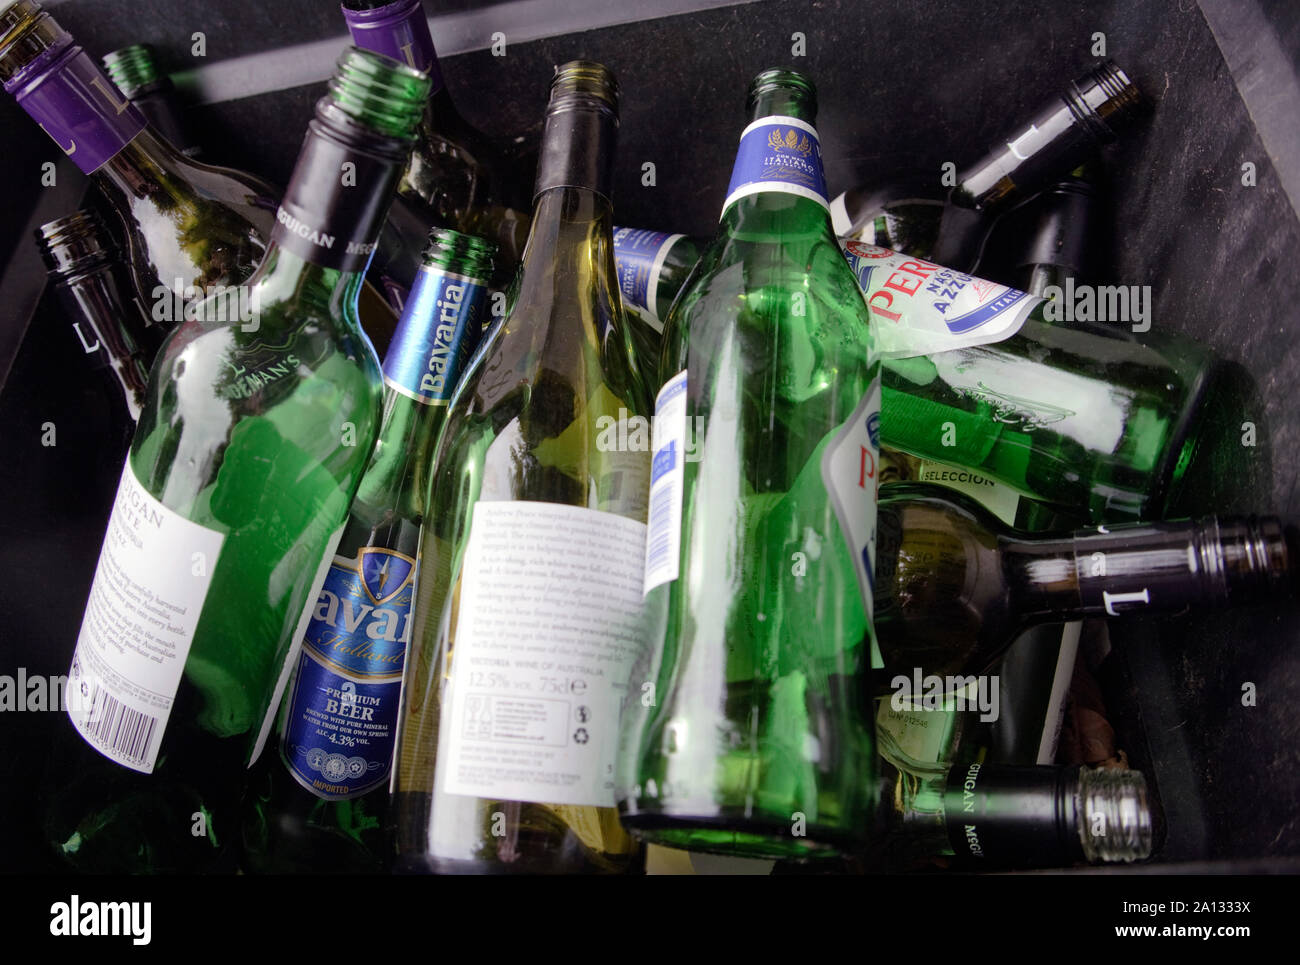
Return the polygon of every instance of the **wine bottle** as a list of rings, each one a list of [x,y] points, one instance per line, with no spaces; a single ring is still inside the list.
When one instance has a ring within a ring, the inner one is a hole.
[[[101,58],[102,65],[118,91],[139,109],[155,132],[189,158],[197,158],[202,151],[194,141],[184,120],[171,78],[159,70],[151,48],[142,44],[135,44],[112,51]]]
[[[927,484],[897,483],[880,493],[875,609],[875,625],[885,666],[877,691],[920,693],[914,679],[983,673],[1021,629],[1037,623],[1136,613],[1180,612],[1190,607],[1215,607],[1260,602],[1294,592],[1290,538],[1276,517],[1208,518],[1192,521],[1125,524],[1078,531],[1067,537],[1031,537],[1009,529],[974,501]]]
[[[514,170],[506,154],[459,114],[444,83],[421,0],[344,0],[340,6],[355,45],[392,57],[429,74],[433,83],[420,136],[398,189],[398,196],[377,249],[374,270],[380,274],[391,302],[399,311],[419,267],[418,255],[430,226],[446,227],[493,240],[498,250],[493,286],[504,289],[516,270],[528,228],[526,175]]]
[[[34,0],[18,0],[0,12],[0,79],[19,104],[96,184],[119,221],[135,297],[145,315],[165,335],[182,320],[186,303],[193,303],[208,290],[241,284],[263,258],[275,216],[277,192],[265,183],[243,172],[208,166],[188,158],[147,127],[144,115],[119,93],[101,69]]]
[[[913,871],[939,857],[966,871],[1069,866],[1078,863],[1126,863],[1148,859],[1153,848],[1153,823],[1145,780],[1140,771],[1059,766],[1016,766],[975,762],[955,764],[916,761],[899,752],[882,752],[879,823],[884,829],[866,860],[868,870]]]
[[[492,250],[490,243],[446,229],[435,229],[384,367],[385,387],[383,425],[323,586],[308,623],[280,717],[276,753],[265,754],[251,782],[244,814],[244,867],[261,872],[379,872],[392,857],[386,836],[391,766],[394,754],[400,692],[418,566],[417,553],[433,447],[465,362],[482,334]]]
[[[547,109],[531,227],[510,311],[474,358],[447,416],[436,455],[427,520],[421,540],[421,566],[395,785],[398,870],[442,873],[621,872],[638,868],[640,848],[617,821],[612,780],[620,707],[630,664],[642,645],[639,624],[649,463],[646,399],[621,311],[614,265],[610,193],[619,96],[613,75],[600,64],[577,61],[556,68]]]
[[[429,80],[409,67],[353,48],[342,55],[326,96],[319,100],[263,262],[246,285],[248,318],[223,296],[209,298],[166,340],[156,363],[108,528],[71,669],[68,689],[87,696],[68,713],[83,742],[61,760],[57,796],[48,809],[47,826],[58,851],[86,870],[147,871],[195,869],[217,859],[231,837],[243,769],[260,753],[283,687],[300,614],[319,591],[378,429],[381,382],[373,348],[358,327],[355,296],[418,122]],[[356,184],[344,184],[337,172],[352,164]]]
[[[94,211],[84,210],[42,225],[36,235],[41,254],[54,282],[54,289],[62,311],[93,368],[111,372],[113,385],[133,424],[138,421],[148,378],[148,367],[142,355],[154,356],[157,346],[140,349],[152,333],[129,296],[114,243]]]
[[[650,648],[631,676],[619,775],[623,824],[653,844],[753,857],[827,857],[859,845],[868,832],[874,755],[869,721],[858,697],[872,656],[871,603],[879,373],[865,312],[831,230],[815,121],[816,93],[808,78],[792,71],[771,70],[758,75],[749,88],[750,122],[743,131],[719,228],[666,319],[662,373],[673,373],[658,394],[645,581]]]
[[[648,389],[656,392],[660,386],[658,369],[664,316],[698,260],[704,241],[683,235],[616,226],[614,230],[614,253],[622,304],[643,366],[642,375]]]
[[[839,195],[831,204],[833,222],[838,236],[900,251],[968,272],[975,270],[985,238],[996,216],[1034,195],[1054,177],[1060,177],[1084,162],[1099,145],[1113,141],[1141,104],[1139,90],[1115,62],[1104,60],[1035,112],[1030,122],[1008,134],[994,149],[960,173],[945,200],[911,197],[912,188],[854,189]]]
[[[1202,403],[1217,379],[1218,362],[1195,343],[1149,335],[1145,346],[1048,320],[1049,301],[887,249],[848,242],[843,246],[875,321],[877,346],[883,360],[882,443],[903,452],[970,470],[1045,503],[1062,514],[1085,513],[1092,522],[1159,517],[1170,492],[1179,484],[1204,417]]]
[[[1097,239],[1095,233],[1097,194],[1092,175],[1084,166],[1068,177],[1049,185],[1023,212],[1031,227],[1013,281],[1017,287],[1035,296],[1050,297],[1052,289],[1063,290],[1068,282],[1085,282],[1095,274],[1093,263]]]

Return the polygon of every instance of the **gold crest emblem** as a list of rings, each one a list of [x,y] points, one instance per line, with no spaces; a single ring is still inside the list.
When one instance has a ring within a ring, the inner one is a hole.
[[[795,152],[806,158],[812,153],[812,143],[806,134],[800,135],[794,128],[790,128],[783,138],[780,129],[776,128],[768,134],[768,144],[775,150],[783,150]]]

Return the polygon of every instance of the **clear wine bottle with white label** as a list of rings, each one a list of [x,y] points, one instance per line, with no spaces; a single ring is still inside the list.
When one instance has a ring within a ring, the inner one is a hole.
[[[448,229],[434,229],[384,367],[385,391],[382,427],[327,576],[306,627],[280,715],[274,750],[264,754],[250,782],[243,814],[243,867],[256,872],[337,873],[383,871],[392,857],[388,833],[389,778],[394,754],[405,653],[410,635],[418,550],[434,446],[465,363],[483,333],[492,244]]]
[[[300,617],[318,592],[379,427],[380,376],[373,349],[359,328],[355,304],[365,268],[421,114],[428,78],[394,61],[354,49],[345,52],[309,127],[265,260],[247,284],[205,301],[165,342],[156,362],[108,528],[69,675],[69,717],[81,739],[58,762],[46,827],[57,850],[81,869],[126,872],[195,870],[219,860],[237,832],[233,821],[244,768],[260,753],[286,675]],[[355,165],[356,184],[343,186],[338,175],[344,164]]]
[[[815,116],[817,95],[807,77],[793,71],[770,70],[754,79],[748,94],[749,123],[743,131],[719,228],[666,321],[662,374],[673,373],[658,394],[646,567],[648,650],[632,674],[618,778],[623,823],[653,844],[745,856],[827,858],[854,848],[869,834],[874,755],[870,726],[858,697],[873,656],[871,588],[874,542],[879,372],[866,313],[831,230]]]
[[[444,873],[620,873],[638,868],[641,848],[619,823],[614,807],[613,764],[628,669],[643,645],[640,612],[649,457],[648,406],[619,304],[612,249],[611,183],[619,98],[613,75],[600,64],[578,61],[560,65],[551,84],[531,228],[510,312],[477,353],[449,413],[438,445],[420,554],[421,573],[407,670],[401,740],[394,781],[398,871]]]

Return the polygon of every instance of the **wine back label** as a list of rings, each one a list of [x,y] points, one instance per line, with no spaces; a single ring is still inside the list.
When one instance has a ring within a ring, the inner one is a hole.
[[[657,290],[663,266],[671,247],[685,235],[626,228],[615,228],[613,235],[616,268],[622,300],[625,308],[635,312],[660,334],[664,328],[659,313],[669,307],[657,305]]]
[[[433,82],[431,91],[437,91],[444,86],[428,23],[423,10],[422,0],[398,0],[373,9],[353,10],[343,6],[342,11],[354,44],[358,47],[384,55],[428,74]]]
[[[766,192],[789,193],[818,202],[829,210],[829,202],[825,181],[819,140],[815,128],[798,118],[777,115],[755,120],[742,133],[722,214],[736,201],[749,195]]]
[[[562,504],[481,500],[475,504],[462,572],[452,663],[441,710],[435,785],[447,793],[500,800],[601,807],[614,806],[614,769],[621,709],[631,667],[643,647],[641,595],[645,525],[621,516]]]
[[[69,675],[69,686],[77,690],[78,700],[67,708],[73,725],[93,748],[121,765],[147,774],[153,771],[199,618],[224,540],[224,535],[186,519],[159,502],[137,481],[128,458],[106,532]]]
[[[1020,497],[1018,493],[1001,483],[965,469],[929,460],[921,462],[917,477],[918,481],[940,485],[972,497],[1009,525],[1015,525]]]
[[[282,734],[281,752],[292,777],[315,795],[327,801],[358,797],[387,782],[393,758],[404,661],[410,633],[411,610],[417,568],[415,559],[382,547],[362,548],[354,559],[334,558],[304,634]]]
[[[878,377],[864,395],[853,413],[823,450],[821,466],[822,478],[852,559],[867,620],[871,621],[874,610],[874,585],[876,538],[880,407],[881,403],[881,384]],[[872,667],[878,668],[884,665],[873,633],[872,638]]]
[[[447,405],[460,379],[465,363],[479,342],[484,327],[487,287],[483,280],[448,272],[427,265],[422,267],[413,285],[385,360],[383,372],[385,384],[399,393],[427,405]]]
[[[682,506],[685,477],[684,463],[687,447],[686,393],[688,374],[684,369],[666,383],[658,393],[652,432],[652,459],[647,531],[645,549],[643,593],[648,594],[654,587],[678,579],[681,543]]]
[[[316,119],[312,120],[292,177],[277,212],[271,242],[318,266],[352,272],[363,271],[373,255],[381,223],[386,216],[400,171],[394,162],[336,141]]]
[[[125,98],[80,46],[52,47],[4,84],[5,88],[84,173],[91,174],[114,156],[145,128],[146,121],[142,113]]]
[[[876,351],[883,358],[907,358],[1000,341],[1016,333],[1036,306],[1042,302],[1041,298],[884,248],[850,241],[841,243],[872,317]]]

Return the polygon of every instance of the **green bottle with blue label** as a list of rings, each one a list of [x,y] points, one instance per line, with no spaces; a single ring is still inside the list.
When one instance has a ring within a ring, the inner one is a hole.
[[[243,822],[245,869],[260,872],[380,872],[387,863],[386,820],[406,649],[409,640],[418,563],[418,548],[434,446],[465,363],[480,339],[487,317],[486,295],[494,245],[452,230],[435,229],[384,364],[385,391],[382,427],[333,560],[292,663],[294,676],[279,714],[278,752],[265,755],[249,788]]]
[[[621,821],[640,838],[666,846],[751,857],[825,858],[858,848],[869,834],[875,756],[862,682],[877,653],[871,625],[880,387],[866,307],[832,233],[815,117],[817,96],[806,76],[774,69],[755,78],[719,229],[667,315],[654,426],[644,586],[648,646],[629,677],[616,784]]]

